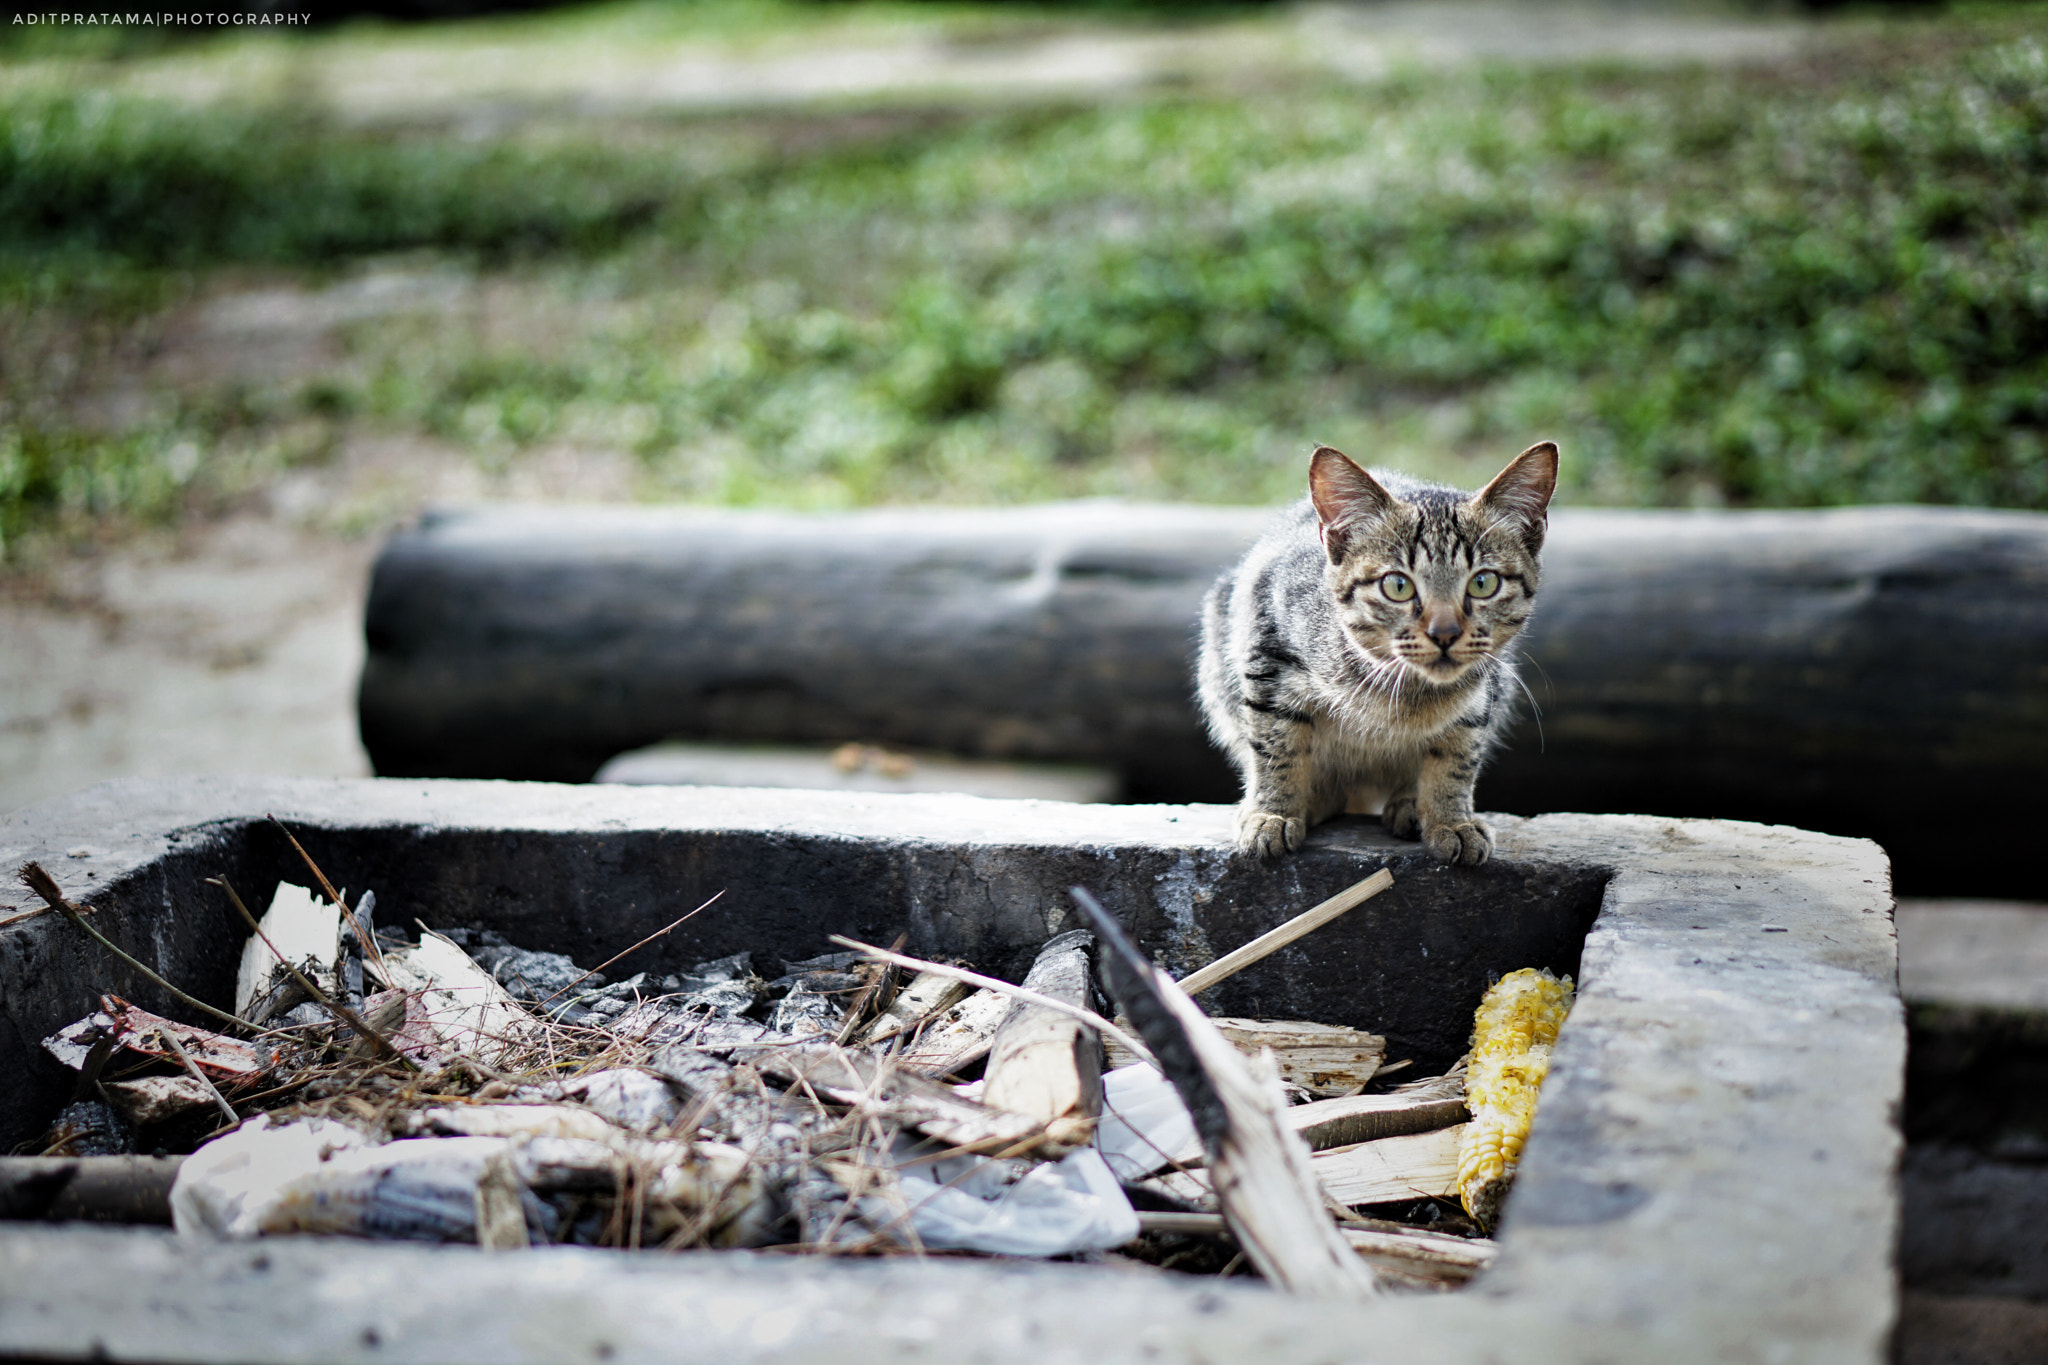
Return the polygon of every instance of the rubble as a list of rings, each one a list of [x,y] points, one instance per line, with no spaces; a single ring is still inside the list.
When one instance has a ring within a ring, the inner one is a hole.
[[[52,1158],[134,1152],[138,1138],[186,1155],[168,1192],[169,1217],[182,1236],[238,1239],[312,1233],[475,1245],[498,1252],[559,1243],[627,1248],[776,1247],[827,1253],[1114,1257],[1173,1265],[1188,1240],[1235,1245],[1266,1278],[1304,1293],[1347,1294],[1458,1284],[1484,1266],[1489,1245],[1375,1222],[1348,1208],[1454,1194],[1462,1100],[1455,1080],[1384,1089],[1385,1040],[1357,1029],[1296,1021],[1210,1020],[1165,976],[1136,958],[1111,919],[1051,938],[1021,985],[859,944],[761,972],[746,951],[674,972],[605,976],[632,948],[593,969],[476,928],[377,930],[369,893],[351,907],[307,859],[324,897],[281,883],[237,973],[238,1036],[157,1016],[115,996],[44,1043],[78,1077],[78,1095],[44,1143]],[[1105,972],[1138,1025],[1104,1019],[1097,972]],[[1309,913],[1325,921],[1386,883],[1381,874]],[[1301,916],[1260,943],[1304,933]],[[1126,1064],[1104,1070],[1105,1041]]]

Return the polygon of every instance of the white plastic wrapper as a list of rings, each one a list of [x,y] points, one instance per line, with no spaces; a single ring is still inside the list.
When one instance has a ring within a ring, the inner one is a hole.
[[[1036,1164],[963,1156],[898,1170],[897,1198],[872,1195],[861,1200],[862,1214],[876,1227],[907,1224],[924,1246],[931,1249],[967,1249],[999,1254],[1040,1257],[1121,1246],[1138,1236],[1139,1221],[1122,1189],[1097,1152],[1084,1148],[1055,1163]]]
[[[236,1130],[203,1145],[182,1162],[170,1195],[175,1230],[186,1235],[245,1238],[259,1235],[261,1218],[287,1183],[317,1170],[332,1154],[369,1145],[369,1140],[347,1125],[324,1119],[273,1126],[268,1115],[259,1115]]]
[[[487,1162],[512,1148],[506,1139],[486,1137],[435,1138],[376,1144],[344,1125],[326,1119],[273,1126],[263,1116],[199,1149],[182,1164],[171,1193],[174,1225],[181,1234],[239,1239],[285,1233],[319,1233],[433,1241],[468,1240],[475,1234],[474,1194]]]
[[[1149,1063],[1134,1063],[1103,1075],[1104,1112],[1097,1125],[1095,1146],[1116,1178],[1135,1182],[1169,1165],[1175,1159],[1200,1150],[1194,1124],[1171,1081]]]

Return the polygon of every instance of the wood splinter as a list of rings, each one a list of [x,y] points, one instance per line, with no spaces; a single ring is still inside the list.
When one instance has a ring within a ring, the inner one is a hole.
[[[1182,978],[1177,984],[1190,997],[1201,994],[1248,967],[1319,928],[1392,886],[1394,878],[1386,868],[1382,869],[1292,919]]]

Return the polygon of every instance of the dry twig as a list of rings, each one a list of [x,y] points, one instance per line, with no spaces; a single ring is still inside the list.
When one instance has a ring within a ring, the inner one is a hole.
[[[377,969],[379,976],[387,980],[381,950],[370,933],[366,932],[356,915],[310,855],[282,821],[273,815],[265,816],[277,826],[303,861],[329,899],[338,909]]]
[[[157,1031],[183,1068],[202,1086],[230,1124],[240,1123],[240,1116],[210,1078],[206,1076],[183,1046],[172,1028],[163,1028]]]
[[[637,942],[558,989],[539,1003],[538,1007],[543,1009],[556,998],[617,962],[646,944],[666,935],[722,897],[726,893],[722,889],[699,906],[663,928]]]
[[[917,972],[927,972],[956,979],[977,987],[994,991],[1074,1018],[1113,1039],[1140,1059],[1156,1065],[1151,1052],[1135,1037],[1095,1012],[1014,984],[960,968],[931,962],[887,950],[840,935],[831,935],[830,941]]]
[[[31,861],[19,869],[18,875],[23,883],[45,899],[51,907],[121,960],[173,997],[211,1017],[221,1020],[243,1031],[251,1029],[247,1022],[216,1008],[178,988],[142,962],[120,948],[85,920],[80,912],[63,897],[53,878],[36,862]]]

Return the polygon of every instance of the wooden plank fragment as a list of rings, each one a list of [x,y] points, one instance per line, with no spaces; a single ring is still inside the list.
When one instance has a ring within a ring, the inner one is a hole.
[[[1246,1055],[1255,1055],[1262,1048],[1272,1048],[1282,1079],[1305,1089],[1322,1099],[1354,1092],[1371,1080],[1384,1060],[1386,1048],[1384,1037],[1351,1028],[1302,1022],[1219,1019],[1216,1024],[1226,1039]]]
[[[1430,1197],[1455,1198],[1459,1140],[1465,1128],[1464,1123],[1428,1132],[1393,1137],[1317,1152],[1310,1163],[1315,1176],[1329,1196],[1343,1205],[1379,1204]],[[1213,1208],[1217,1204],[1210,1170],[1169,1171],[1145,1183],[1149,1188],[1198,1207]]]
[[[1462,1099],[1444,1099],[1393,1092],[1319,1100],[1291,1107],[1285,1117],[1315,1151],[1435,1130],[1468,1121],[1469,1115]]]
[[[1286,1106],[1278,1079],[1262,1058],[1249,1065],[1173,980],[1140,954],[1118,923],[1084,890],[1072,893],[1102,944],[1110,985],[1181,1096],[1201,1137],[1220,1206],[1247,1258],[1269,1282],[1291,1293],[1350,1299],[1368,1298],[1379,1291],[1378,1279],[1336,1231],[1311,1169],[1308,1149],[1279,1116]]]
[[[1470,1118],[1462,1099],[1440,1099],[1431,1094],[1395,1092],[1373,1095],[1344,1097],[1289,1106],[1281,1117],[1316,1151],[1434,1130],[1466,1122]],[[1206,1161],[1199,1139],[1191,1139],[1169,1155],[1171,1165],[1199,1169]]]
[[[929,1076],[942,1076],[958,1072],[987,1056],[997,1032],[1013,1006],[1012,998],[991,990],[978,990],[927,1024],[921,1034],[894,1059],[899,1067]]]
[[[1394,1232],[1346,1226],[1339,1230],[1355,1251],[1381,1271],[1422,1286],[1446,1288],[1464,1284],[1492,1264],[1498,1253],[1498,1244],[1488,1239],[1470,1239],[1418,1232]]]
[[[1298,1021],[1272,1021],[1218,1016],[1212,1021],[1228,1041],[1247,1056],[1255,1055],[1263,1048],[1272,1048],[1282,1079],[1305,1089],[1322,1099],[1352,1093],[1370,1081],[1385,1061],[1385,1041],[1382,1036],[1346,1027]],[[1138,1059],[1112,1040],[1105,1040],[1106,1067],[1113,1070]]]
[[[1017,1001],[992,1040],[982,1098],[985,1104],[1024,1116],[1044,1126],[1048,1142],[1055,1147],[1085,1144],[1102,1107],[1102,1050],[1098,1032],[1070,1016],[1024,1001]],[[1089,951],[1095,939],[1087,930],[1079,930],[1057,936],[1043,947],[1022,985],[1049,997],[1084,1009],[1093,1007]]]
[[[1332,1197],[1349,1206],[1455,1195],[1459,1141],[1466,1125],[1460,1124],[1428,1132],[1399,1136],[1317,1152],[1314,1162],[1316,1174]]]
[[[853,1039],[855,1045],[870,1046],[913,1031],[921,1024],[969,997],[973,988],[959,981],[926,971],[917,975],[899,991],[889,1005]]]
[[[1450,1287],[1464,1283],[1492,1264],[1498,1253],[1498,1243],[1486,1238],[1464,1238],[1377,1223],[1372,1226],[1342,1226],[1338,1230],[1351,1247],[1382,1273],[1421,1287]],[[1177,1235],[1227,1236],[1230,1231],[1221,1213],[1140,1211],[1138,1215],[1141,1232]]]

